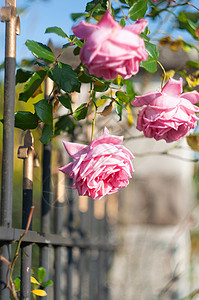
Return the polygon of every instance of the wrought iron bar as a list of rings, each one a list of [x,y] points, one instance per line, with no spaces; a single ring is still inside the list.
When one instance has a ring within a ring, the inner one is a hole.
[[[60,235],[62,231],[63,225],[63,208],[65,197],[65,175],[61,172],[57,171],[59,172],[56,175],[57,179],[56,192],[56,196],[54,212],[54,220],[55,234]],[[61,299],[61,274],[62,270],[61,261],[61,252],[62,250],[60,246],[56,246],[58,247],[54,247],[55,254],[54,263],[54,271],[55,269],[54,278],[54,299],[57,300]],[[59,155],[61,156],[60,152]]]
[[[43,155],[42,168],[43,172],[42,183],[42,205],[41,212],[42,210],[41,225],[41,231],[45,233],[49,233],[50,231],[51,206],[51,155],[52,149],[51,140],[49,143],[43,146]],[[41,266],[45,268],[46,272],[45,280],[49,280],[49,248],[46,246],[42,246],[40,249],[40,262]],[[53,83],[48,77],[45,82],[45,96],[46,100],[48,98],[53,86]],[[49,298],[46,296],[42,298],[45,300]],[[48,288],[45,288],[45,289],[47,293]]]
[[[16,57],[16,38],[17,24],[19,20],[16,14],[16,0],[5,0],[5,7],[2,7],[1,12],[1,21],[6,23],[6,30],[5,53],[5,66],[4,89],[4,113],[3,136],[3,145],[2,168],[1,202],[1,225],[10,228],[12,225],[12,209],[13,187],[13,160],[14,138],[14,123],[15,101],[15,79]],[[9,291],[6,287],[6,277],[7,267],[4,262],[0,262],[0,299],[9,299]],[[1,249],[1,255],[10,260],[10,245],[4,245]]]
[[[18,152],[18,158],[24,159],[23,172],[23,200],[22,223],[22,229],[26,229],[27,224],[29,217],[30,211],[32,206],[33,190],[33,179],[34,157],[34,140],[32,135],[30,131],[27,131],[24,138],[24,146],[19,147]],[[30,299],[31,286],[30,281],[31,272],[32,254],[32,245],[27,245],[26,243],[22,243],[21,248],[21,289],[20,298],[24,300],[26,299]],[[29,228],[30,231],[32,228],[32,221]]]

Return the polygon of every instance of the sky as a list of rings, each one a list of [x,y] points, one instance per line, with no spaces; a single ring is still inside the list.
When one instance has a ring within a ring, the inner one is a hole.
[[[17,51],[16,55],[18,61],[24,58],[31,58],[32,56],[29,50],[26,48],[25,43],[27,39],[33,40],[44,43],[47,43],[50,37],[54,43],[62,45],[65,43],[64,38],[58,37],[54,34],[44,34],[47,27],[57,26],[62,28],[67,34],[72,34],[71,28],[74,23],[70,17],[70,13],[80,12],[84,12],[86,6],[87,0],[47,0],[49,1],[41,0],[36,0],[32,1],[28,0],[17,0],[17,6],[19,9],[24,7],[26,8],[26,12],[20,15],[21,29],[21,34],[17,38]],[[5,24],[0,21],[0,65],[4,60],[4,54]],[[5,5],[5,0],[0,0],[0,8]]]
[[[20,62],[22,58],[32,58],[32,55],[25,45],[26,40],[29,39],[37,41],[43,43],[47,43],[50,38],[56,46],[64,45],[65,41],[60,37],[58,37],[54,34],[44,34],[47,27],[57,26],[62,28],[67,34],[72,34],[71,28],[74,24],[70,16],[71,13],[80,12],[84,12],[88,0],[17,0],[17,8],[26,8],[26,12],[20,15],[21,27],[21,34],[17,38],[17,61]],[[4,60],[4,54],[5,24],[0,21],[0,65]],[[150,30],[156,28],[158,24],[153,24],[150,20]],[[183,34],[182,32],[172,31],[172,33],[175,33],[176,37]],[[0,0],[0,8],[5,5],[5,0]],[[197,4],[199,0],[192,0],[192,3]],[[185,36],[186,41],[190,36]]]

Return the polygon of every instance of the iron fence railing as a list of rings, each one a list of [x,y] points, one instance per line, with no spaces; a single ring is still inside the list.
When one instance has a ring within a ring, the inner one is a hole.
[[[52,279],[54,283],[53,292],[47,290],[47,296],[42,299],[68,300],[77,299],[81,300],[92,299],[104,300],[109,299],[109,293],[107,277],[107,272],[110,266],[115,245],[110,242],[110,226],[107,221],[106,204],[102,208],[101,218],[96,217],[94,211],[95,202],[91,199],[87,199],[88,203],[84,207],[83,211],[76,206],[77,202],[82,200],[74,197],[71,179],[67,182],[65,192],[67,199],[67,216],[64,212],[64,203],[59,195],[61,187],[59,177],[64,175],[57,175],[56,197],[52,210],[51,199],[51,164],[52,144],[43,145],[42,171],[43,169],[41,204],[41,232],[31,231],[31,225],[21,244],[21,278],[20,299],[31,299],[31,285],[30,281],[32,258],[32,245],[36,244],[40,250],[40,265],[46,269],[46,280]],[[14,243],[19,241],[26,227],[33,201],[33,171],[37,156],[34,150],[34,141],[31,132],[27,131],[24,138],[24,145],[19,147],[18,157],[23,159],[23,196],[22,229],[12,227],[13,172],[14,126],[15,98],[16,35],[19,31],[19,20],[16,14],[16,0],[7,0],[1,11],[1,20],[6,22],[6,49],[5,53],[4,106],[3,141],[1,200],[1,212],[0,235],[1,257],[11,261],[11,248]],[[4,261],[0,261],[0,300],[10,299],[10,292],[7,286],[7,275],[8,267]],[[52,223],[52,213],[54,217],[54,233],[51,233]],[[55,254],[51,254],[53,248]]]

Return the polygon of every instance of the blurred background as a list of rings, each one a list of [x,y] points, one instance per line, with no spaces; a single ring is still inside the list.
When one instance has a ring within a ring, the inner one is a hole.
[[[136,158],[133,162],[136,171],[128,187],[117,195],[112,218],[113,222],[113,228],[112,237],[121,243],[113,259],[108,283],[112,300],[129,300],[180,299],[199,287],[199,233],[198,229],[199,199],[199,182],[198,163],[192,163],[193,159],[199,157],[189,147],[185,139],[178,143],[174,143],[171,155],[164,154],[170,147],[164,141],[159,142],[141,138],[130,138],[141,134],[134,127],[130,126],[127,114],[121,123],[111,115],[106,121],[106,125],[110,130],[112,134],[125,135],[126,139],[124,143],[134,154]],[[51,48],[56,52],[65,42],[62,38],[54,35],[44,34],[47,27],[56,26],[60,27],[68,34],[72,34],[71,27],[75,24],[70,16],[71,13],[76,13],[85,11],[86,0],[61,1],[51,0],[38,0],[32,1],[18,0],[17,4],[21,22],[21,33],[17,38],[17,64],[22,67],[29,68],[24,60],[32,61],[33,57],[25,45],[27,39],[35,40],[47,44],[51,38]],[[21,228],[22,186],[22,174],[23,162],[17,158],[17,151],[22,142],[23,131],[15,128],[14,190],[13,227]],[[167,71],[174,69],[182,69],[186,60],[198,60],[198,55],[196,51],[186,52],[181,48],[172,49],[167,45],[160,47],[160,60]],[[164,29],[177,39],[181,35],[186,42],[193,42],[193,37],[186,31],[177,29],[172,22],[171,16],[164,13],[161,18],[151,21],[149,27],[152,39],[155,43],[166,34],[160,30],[166,19],[169,23]],[[161,79],[161,70],[151,76],[142,69],[134,82],[135,91],[139,94],[160,89]],[[37,168],[34,172],[34,195],[35,215],[33,222],[33,230],[40,231],[41,169]],[[16,110],[24,109],[33,110],[33,103],[42,99],[43,95],[36,96],[26,104],[17,101],[19,94],[23,88],[22,84],[16,87]],[[0,63],[2,66],[4,59],[4,37],[5,25],[0,23]],[[88,88],[85,84],[82,88],[80,95],[73,95],[76,103],[83,102],[88,96]],[[42,158],[42,145],[39,141],[40,134],[39,130],[33,130],[36,150]],[[1,66],[0,99],[0,118],[2,118],[3,104],[3,70]],[[67,63],[73,62],[74,66],[78,65],[79,61],[69,50],[63,59]],[[38,249],[34,248],[33,267],[38,268]],[[96,134],[100,132],[104,124],[103,116],[100,120]],[[60,139],[52,141],[54,147],[60,147]],[[0,123],[0,149],[2,149],[2,127]],[[54,154],[51,166],[56,166],[57,154]],[[4,1],[0,0],[0,7],[4,5]],[[198,5],[198,0],[194,0],[193,4]],[[136,111],[133,116],[136,120]],[[88,133],[82,133],[84,137]],[[54,183],[52,178],[52,187]]]

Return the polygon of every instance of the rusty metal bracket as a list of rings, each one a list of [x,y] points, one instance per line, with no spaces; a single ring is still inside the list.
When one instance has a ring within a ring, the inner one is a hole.
[[[7,5],[9,6],[5,6],[1,8],[1,22],[9,22],[13,19],[17,20],[16,21],[16,35],[20,35],[20,19],[16,12],[16,7],[12,5]]]
[[[40,165],[39,161],[39,157],[38,153],[34,150],[34,139],[32,134],[29,129],[25,135],[24,140],[24,146],[20,146],[18,149],[17,157],[20,159],[25,159],[29,157],[30,152],[33,152],[34,167],[39,167]]]

